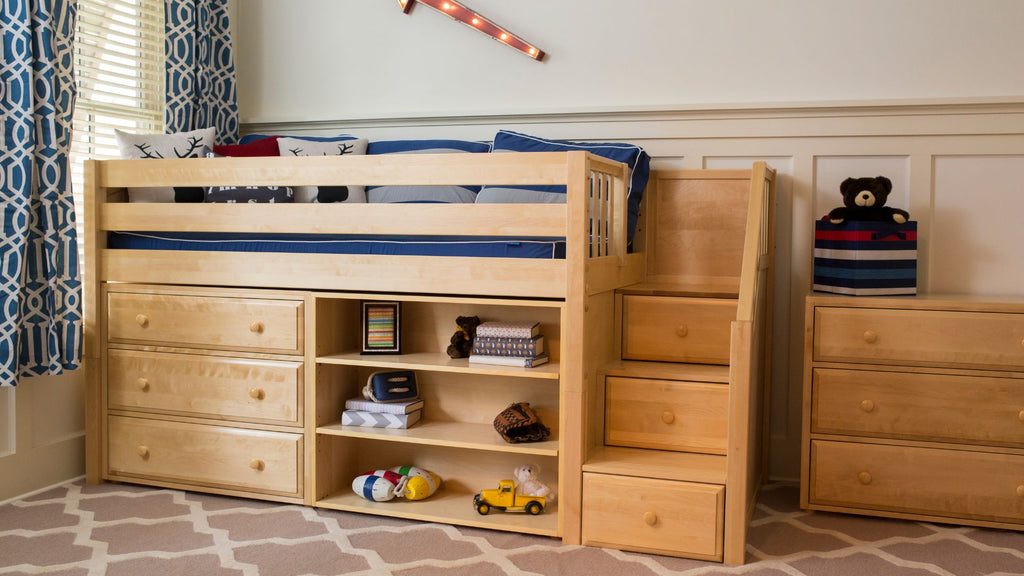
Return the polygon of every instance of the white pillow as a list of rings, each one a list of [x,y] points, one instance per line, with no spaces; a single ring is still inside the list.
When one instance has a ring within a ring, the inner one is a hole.
[[[287,137],[278,138],[279,155],[287,157],[308,156],[362,155],[366,153],[368,141],[364,138],[357,138],[345,137],[339,139],[321,140],[309,140],[301,138]],[[327,202],[366,203],[365,186],[294,186],[294,202]]]
[[[199,157],[204,147],[214,147],[215,128],[211,127],[187,132],[164,134],[135,134],[115,129],[115,135],[122,158],[130,159],[151,158],[182,158]],[[203,198],[202,188],[180,187],[134,187],[128,189],[130,202],[162,202],[189,201],[202,202]]]

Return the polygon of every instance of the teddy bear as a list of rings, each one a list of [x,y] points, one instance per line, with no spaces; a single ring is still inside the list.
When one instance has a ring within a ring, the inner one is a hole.
[[[884,176],[872,177],[848,178],[841,183],[840,189],[844,202],[844,206],[836,208],[829,212],[827,219],[833,224],[840,224],[847,221],[866,221],[887,222],[901,224],[909,220],[909,213],[900,209],[889,207],[884,205],[892,189],[892,182]]]
[[[522,495],[542,496],[553,502],[556,496],[555,492],[549,487],[538,479],[540,471],[540,466],[535,464],[517,466],[512,473],[515,481],[515,493]]]
[[[452,336],[446,351],[450,358],[464,358],[469,356],[472,349],[474,339],[476,335],[476,328],[481,322],[477,316],[460,316],[455,319],[458,328]]]

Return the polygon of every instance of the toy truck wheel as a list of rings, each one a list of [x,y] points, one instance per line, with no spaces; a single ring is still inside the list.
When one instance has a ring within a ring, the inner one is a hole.
[[[540,514],[543,510],[543,506],[539,502],[535,501],[530,501],[525,508],[526,512],[532,515],[536,515]]]
[[[476,505],[476,509],[479,515],[487,515],[490,510],[490,505],[485,502],[478,502]]]

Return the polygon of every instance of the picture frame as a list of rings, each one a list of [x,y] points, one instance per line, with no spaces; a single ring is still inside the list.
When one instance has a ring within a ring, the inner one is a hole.
[[[362,343],[361,354],[401,354],[401,303],[389,301],[362,301]]]

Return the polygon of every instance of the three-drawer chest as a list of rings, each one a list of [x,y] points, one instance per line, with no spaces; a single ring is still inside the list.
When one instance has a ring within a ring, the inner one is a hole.
[[[882,297],[850,297],[814,294],[806,299],[801,498],[802,508],[1024,530],[1024,299],[945,295]]]
[[[126,481],[300,503],[304,501],[304,296],[287,292],[175,288],[120,284],[105,287],[106,353],[102,367],[106,377],[104,450],[106,479]]]

